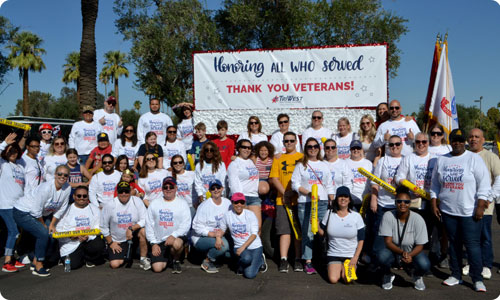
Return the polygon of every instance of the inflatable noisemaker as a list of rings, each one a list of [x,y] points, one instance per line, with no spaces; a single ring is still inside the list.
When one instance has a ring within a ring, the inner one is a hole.
[[[348,283],[354,281],[358,279],[356,274],[356,270],[354,266],[350,266],[350,259],[346,259],[344,262],[344,267],[345,271],[346,279]]]
[[[61,232],[56,232],[52,233],[52,237],[55,239],[71,237],[83,236],[90,235],[96,235],[100,233],[100,230],[98,229],[88,229],[84,230],[69,231]]]
[[[187,154],[187,158],[191,168],[191,171],[194,171],[195,169],[195,164],[193,156],[191,154]]]
[[[416,194],[417,194],[423,198],[430,200],[430,194],[426,191],[425,190],[420,188],[411,182],[405,179],[400,183],[404,186],[408,188]]]
[[[396,191],[394,187],[388,183],[377,177],[373,174],[365,169],[361,167],[359,169],[358,167],[358,172],[366,177],[373,182],[374,182],[383,188],[390,193],[394,194],[395,196],[396,192]]]
[[[318,188],[317,184],[313,184],[312,186],[311,193],[311,230],[314,235],[318,232]]]

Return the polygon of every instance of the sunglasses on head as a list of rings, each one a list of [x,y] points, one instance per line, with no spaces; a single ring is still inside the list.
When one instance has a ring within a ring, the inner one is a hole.
[[[58,172],[57,175],[57,176],[62,177],[68,178],[69,176],[69,174],[67,173],[62,172]]]
[[[279,123],[279,125],[288,123],[290,121],[287,120],[283,120],[285,121],[281,121],[277,122]]]
[[[238,204],[245,205],[246,201],[245,203],[245,200],[237,200],[232,202],[234,203],[232,204]]]
[[[336,146],[325,146],[325,148],[324,146],[325,150],[335,150],[336,148]]]
[[[431,136],[442,136],[445,134],[442,132],[433,131],[432,133],[431,131]]]
[[[398,106],[392,106],[391,105],[390,110],[398,110],[401,108]]]
[[[312,119],[317,120],[323,119],[322,118],[322,116],[312,116]]]
[[[103,166],[104,165],[109,164],[113,164],[113,161],[102,161]]]
[[[402,143],[401,142],[397,142],[395,143],[390,143],[388,144],[390,148],[391,147],[397,146],[397,147],[401,146]]]
[[[295,143],[296,140],[294,139],[292,140],[283,140],[284,145],[285,144],[290,143]]]
[[[403,203],[409,205],[411,202],[411,200],[395,199],[397,200],[395,200],[397,204],[401,204]]]
[[[320,148],[319,144],[314,144],[316,145],[306,145],[306,149],[308,150],[315,149],[320,149]]]
[[[74,194],[76,198],[80,199],[84,199],[88,198],[88,194]]]
[[[185,163],[182,161],[172,161],[172,165],[181,165]]]

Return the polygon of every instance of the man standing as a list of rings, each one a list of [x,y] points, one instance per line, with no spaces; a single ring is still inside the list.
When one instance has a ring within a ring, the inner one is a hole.
[[[102,126],[97,122],[93,121],[93,114],[94,108],[91,106],[87,105],[83,107],[83,120],[74,123],[69,136],[69,148],[73,148],[77,150],[79,157],[81,165],[85,165],[90,153],[97,145],[97,135],[103,131]]]
[[[413,152],[413,145],[415,134],[419,133],[420,129],[414,120],[406,121],[404,117],[401,115],[402,107],[398,100],[392,100],[389,107],[390,111],[390,119],[379,126],[373,144],[373,145],[378,148],[386,145],[386,153],[389,153],[388,144],[389,139],[392,135],[396,135],[400,137],[403,144],[402,155],[407,156]]]
[[[99,124],[103,127],[103,131],[108,134],[109,140],[112,146],[117,138],[117,136],[121,134],[123,128],[122,125],[122,121],[119,115],[114,112],[115,107],[116,105],[116,101],[115,97],[111,96],[106,100],[104,102],[104,108],[96,110],[94,112],[93,120],[100,123]]]
[[[297,221],[295,227],[291,221],[297,213],[297,193],[292,190],[291,185],[291,179],[296,163],[302,159],[303,154],[297,151],[296,148],[298,141],[296,134],[292,132],[284,132],[283,139],[280,143],[285,144],[285,153],[273,161],[270,174],[270,180],[277,190],[278,194],[276,201],[276,218],[275,220],[276,234],[280,236],[280,260],[279,271],[283,273],[287,273],[289,268],[288,257],[288,253],[292,238],[292,230],[301,230]],[[297,272],[304,271],[300,260],[301,254],[301,242],[297,238],[293,238],[295,249],[295,259],[293,269]],[[300,232],[297,232],[297,236],[300,236]]]
[[[137,129],[137,134],[138,140],[140,144],[145,144],[145,137],[148,132],[154,132],[157,136],[157,143],[160,145],[165,145],[166,135],[165,133],[168,126],[173,125],[171,118],[165,114],[160,111],[160,100],[153,98],[149,101],[150,107],[150,112],[143,114],[140,118],[138,122]]]
[[[323,112],[317,110],[312,113],[312,118],[310,127],[305,130],[302,135],[302,148],[304,148],[306,142],[309,137],[314,137],[320,145],[321,156],[325,155],[324,154],[323,144],[322,139],[323,137],[327,139],[332,136],[332,132],[330,129],[323,127],[322,122],[323,124]]]
[[[105,154],[102,158],[102,165],[103,171],[96,174],[92,177],[89,186],[89,194],[90,202],[96,206],[104,207],[104,205],[112,202],[114,197],[114,192],[117,185],[121,178],[121,172],[114,170],[114,160],[112,154]]]
[[[274,147],[275,149],[275,155],[279,154],[286,153],[286,147],[283,143],[284,134],[289,131],[289,116],[286,114],[282,113],[278,115],[277,119],[279,127],[279,130],[275,131],[272,135],[270,142]],[[296,151],[300,153],[300,143],[296,143]]]

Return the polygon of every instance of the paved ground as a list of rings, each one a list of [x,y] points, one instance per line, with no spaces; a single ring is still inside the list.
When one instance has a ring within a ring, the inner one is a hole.
[[[303,273],[294,273],[282,274],[277,271],[277,265],[268,259],[269,271],[258,275],[256,279],[250,280],[237,276],[225,265],[218,274],[208,274],[202,271],[199,266],[188,262],[184,263],[182,274],[176,275],[171,274],[170,269],[160,274],[143,271],[136,262],[130,269],[111,270],[107,264],[90,269],[84,268],[64,274],[62,265],[51,269],[52,276],[45,278],[34,277],[27,268],[16,274],[0,273],[0,293],[7,299],[121,299],[162,299],[173,296],[177,299],[245,299],[252,298],[277,300],[281,297],[285,299],[386,299],[494,299],[500,296],[500,276],[497,272],[500,259],[500,226],[495,222],[493,229],[496,260],[492,280],[485,280],[488,293],[477,293],[472,290],[469,277],[464,277],[466,284],[453,287],[442,286],[441,281],[449,275],[448,270],[433,269],[435,275],[424,278],[427,289],[423,292],[415,290],[404,272],[398,270],[392,291],[382,290],[376,282],[380,282],[380,274],[373,274],[360,269],[358,273],[360,280],[352,285],[337,284],[337,285],[328,284],[322,275],[309,276]]]

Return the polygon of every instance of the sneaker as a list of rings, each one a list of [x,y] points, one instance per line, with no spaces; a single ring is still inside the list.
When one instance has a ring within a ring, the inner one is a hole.
[[[462,280],[460,280],[452,276],[449,277],[441,283],[447,286],[454,286],[462,283]]]
[[[212,261],[205,259],[201,265],[201,268],[208,273],[217,273],[218,271],[217,267],[215,265]]]
[[[303,265],[300,259],[295,259],[293,269],[294,272],[303,272]]]
[[[486,288],[483,282],[482,281],[478,281],[474,283],[474,290],[477,292],[486,292]]]
[[[462,274],[465,276],[467,276],[469,273],[470,267],[468,264],[464,266],[462,270]]]
[[[26,266],[26,264],[23,264],[23,263],[16,260],[14,263],[14,267],[18,268],[22,268]]]
[[[264,252],[262,255],[263,262],[259,269],[259,270],[261,273],[265,273],[268,269],[267,261],[266,260]]]
[[[26,265],[31,263],[31,261],[27,255],[26,255],[22,258],[21,263],[22,263]]]
[[[96,265],[90,262],[86,262],[86,267],[88,268],[92,268],[96,266]]]
[[[145,257],[144,257],[140,259],[140,266],[143,270],[147,271],[147,270],[151,269],[151,262],[149,258]]]
[[[289,265],[287,259],[283,258],[280,260],[279,271],[281,273],[288,273]]]
[[[178,274],[182,273],[181,264],[179,260],[174,260],[173,263],[172,269],[173,267],[172,273],[174,274]]]
[[[448,258],[445,257],[445,258],[440,261],[438,265],[439,268],[444,269],[449,269],[449,263]]]
[[[426,287],[424,283],[422,275],[414,278],[414,287],[416,290],[423,291],[427,288]]]
[[[317,272],[314,267],[313,267],[311,263],[305,263],[304,268],[304,269],[306,273],[306,274],[311,275],[316,274]]]
[[[43,268],[42,268],[38,270],[34,269],[32,272],[32,274],[38,276],[43,277],[47,277],[51,275],[47,269]]]
[[[243,271],[242,267],[238,267],[237,272],[236,270],[236,275],[241,276],[243,275]]]
[[[482,275],[484,279],[491,279],[491,275],[492,276],[490,268],[486,267],[483,267],[483,270],[481,274]]]
[[[10,262],[3,264],[2,271],[5,272],[11,273],[13,272],[17,272],[18,270],[15,266],[15,265]]]
[[[30,263],[30,270],[33,271],[35,270],[35,265],[32,263]]]
[[[383,280],[382,287],[384,290],[391,290],[393,288],[393,284],[392,284],[395,278],[395,275],[393,274],[387,274],[383,276]]]

